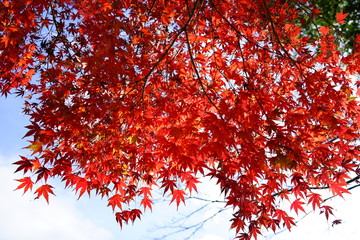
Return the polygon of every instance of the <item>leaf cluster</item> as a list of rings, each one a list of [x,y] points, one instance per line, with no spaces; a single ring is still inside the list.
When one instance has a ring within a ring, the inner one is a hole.
[[[305,22],[319,14],[310,1],[262,0],[253,1],[209,0],[116,0],[86,1],[82,0],[32,1],[18,0],[0,2],[0,91],[4,96],[14,91],[25,99],[24,112],[31,119],[26,136],[29,142],[30,155],[15,163],[26,176],[18,181],[25,192],[36,187],[35,194],[48,200],[53,191],[49,181],[54,178],[60,178],[66,187],[74,190],[79,197],[93,193],[107,199],[120,225],[138,220],[143,212],[138,208],[152,209],[152,192],[159,189],[178,206],[186,201],[186,196],[196,192],[200,176],[209,176],[216,179],[228,206],[233,208],[232,226],[240,239],[256,238],[263,228],[275,230],[284,226],[290,229],[295,223],[289,212],[279,207],[278,200],[289,201],[295,213],[303,211],[306,204],[323,209],[326,216],[332,213],[316,190],[329,188],[332,194],[342,196],[350,183],[349,179],[358,173],[359,157],[359,106],[356,94],[359,83],[352,80],[360,70],[359,46],[345,56],[338,49],[334,25],[325,25],[318,29],[313,37],[302,34]],[[340,11],[337,21],[343,21],[345,16]],[[307,7],[305,12],[298,7]]]

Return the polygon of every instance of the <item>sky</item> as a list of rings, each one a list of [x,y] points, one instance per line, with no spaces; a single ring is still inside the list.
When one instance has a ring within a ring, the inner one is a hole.
[[[188,231],[184,231],[165,237],[167,233],[182,230],[178,226],[190,226],[205,219],[209,218],[223,208],[223,204],[211,204],[188,217],[194,211],[204,206],[205,202],[200,200],[192,199],[186,202],[186,206],[180,206],[178,212],[175,205],[169,206],[169,199],[160,195],[156,196],[156,202],[152,212],[147,212],[143,215],[141,220],[120,229],[110,208],[106,207],[107,202],[94,195],[90,197],[84,196],[79,200],[70,189],[65,189],[60,181],[53,181],[56,196],[51,196],[49,205],[44,199],[34,200],[32,193],[22,194],[22,191],[13,191],[17,186],[15,179],[20,179],[22,175],[14,172],[17,166],[11,164],[19,159],[19,155],[25,155],[29,153],[23,149],[28,143],[22,138],[26,132],[24,126],[28,125],[28,119],[21,113],[22,99],[11,96],[7,98],[0,96],[0,236],[0,240],[84,240],[116,240],[120,239],[143,240],[153,239],[182,240],[192,234]],[[263,240],[293,240],[316,239],[337,240],[341,239],[352,240],[358,240],[360,233],[358,217],[360,213],[360,188],[355,188],[350,195],[345,195],[345,199],[338,198],[328,201],[334,208],[335,217],[331,217],[327,222],[324,216],[311,212],[303,218],[299,216],[298,226],[289,231],[281,231],[275,234],[271,232],[264,232],[264,236],[258,239]],[[231,214],[231,208],[218,214],[209,220],[189,239],[196,240],[230,240],[235,233],[229,230]],[[201,197],[212,199],[221,199],[220,193],[213,182],[203,179],[203,184],[198,187]],[[331,223],[336,219],[341,219],[342,223],[333,227]]]

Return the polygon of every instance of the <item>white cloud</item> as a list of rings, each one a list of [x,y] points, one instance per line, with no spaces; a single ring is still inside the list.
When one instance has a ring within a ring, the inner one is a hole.
[[[0,222],[0,227],[1,239],[12,240],[22,240],[27,239],[46,240],[50,239],[55,240],[96,240],[100,239],[104,240],[111,239],[112,235],[110,231],[98,225],[86,216],[83,212],[79,211],[75,205],[74,197],[68,196],[62,196],[52,197],[49,206],[44,199],[34,200],[33,194],[27,193],[21,197],[23,191],[12,191],[17,187],[17,183],[13,180],[16,176],[13,173],[14,169],[8,166],[4,166],[4,164],[0,164],[0,180],[1,184],[0,193],[0,211],[1,215]],[[4,163],[4,159],[0,158],[0,163]]]

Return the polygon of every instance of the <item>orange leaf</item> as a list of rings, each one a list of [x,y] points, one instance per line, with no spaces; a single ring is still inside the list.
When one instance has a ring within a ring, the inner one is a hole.
[[[9,41],[10,43],[10,38],[8,37],[2,37],[1,40],[3,43],[4,41],[5,47],[8,47]]]
[[[319,31],[320,33],[325,35],[329,33],[331,29],[327,27],[323,26],[321,26]]]
[[[37,195],[35,199],[37,199],[42,196],[46,199],[45,200],[49,203],[49,193],[55,195],[51,189],[52,188],[54,188],[50,185],[46,184],[41,186],[34,192],[38,194]]]
[[[16,181],[21,182],[21,184],[14,190],[17,190],[23,188],[24,188],[24,193],[26,193],[29,188],[31,190],[33,186],[33,183],[30,177],[25,177]]]
[[[348,13],[343,13],[342,11],[336,14],[336,20],[337,20],[339,24],[343,24],[345,23],[344,19],[347,17]]]
[[[114,211],[115,207],[118,207],[120,209],[122,209],[122,205],[123,199],[121,195],[117,194],[113,196],[108,199],[108,205],[106,206],[111,206]]]
[[[42,151],[42,146],[43,146],[41,142],[30,141],[32,144],[26,147],[24,147],[32,150],[32,155],[33,155]]]

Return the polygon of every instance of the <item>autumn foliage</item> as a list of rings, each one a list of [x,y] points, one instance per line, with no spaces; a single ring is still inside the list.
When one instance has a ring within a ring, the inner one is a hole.
[[[342,196],[347,190],[348,181],[357,177],[359,161],[359,108],[356,96],[356,77],[360,70],[359,45],[350,53],[342,53],[337,50],[342,41],[336,37],[336,25],[346,22],[346,13],[340,12],[335,18],[339,21],[332,28],[313,25],[318,31],[316,38],[303,35],[301,27],[306,16],[322,14],[309,1],[305,0],[89,0],[5,0],[0,2],[0,89],[3,96],[12,93],[25,97],[24,113],[30,117],[27,135],[32,156],[22,157],[17,163],[19,171],[29,175],[19,180],[19,189],[33,189],[37,197],[43,197],[48,201],[53,189],[48,180],[59,177],[67,187],[73,188],[79,196],[92,192],[106,198],[120,225],[141,217],[141,209],[152,209],[152,191],[160,190],[178,205],[185,201],[185,196],[196,191],[200,176],[206,175],[216,179],[221,190],[225,193],[227,204],[233,208],[232,228],[236,229],[238,239],[248,239],[257,236],[262,228],[275,230],[284,226],[290,228],[295,222],[288,212],[278,206],[278,199],[291,199],[291,209],[298,213],[307,205],[321,209],[328,215],[332,208],[323,205],[323,199],[316,189],[329,188],[332,194]]]

